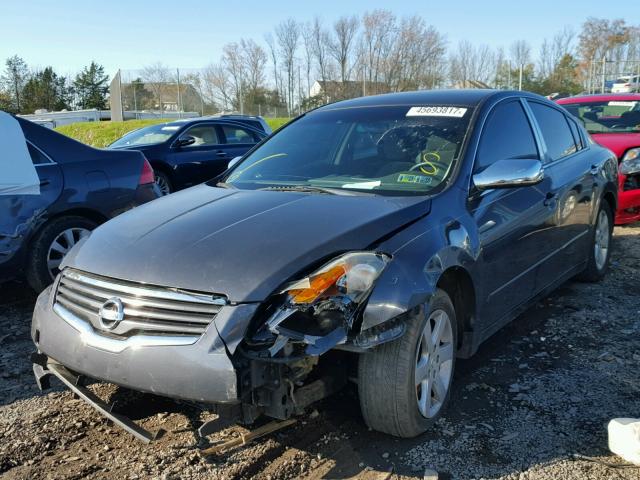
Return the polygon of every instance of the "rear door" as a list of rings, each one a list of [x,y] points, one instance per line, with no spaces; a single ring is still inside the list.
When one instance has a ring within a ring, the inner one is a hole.
[[[29,237],[40,216],[46,215],[47,209],[59,198],[63,188],[63,177],[60,167],[42,150],[31,142],[27,142],[28,151],[40,180],[39,195],[0,195],[0,265],[6,261],[9,261],[22,245],[22,240]]]
[[[64,185],[62,172],[58,164],[54,162],[50,156],[32,142],[27,142],[27,144],[30,156],[40,180],[40,201],[42,205],[49,205],[53,203],[57,200],[61,193]]]
[[[596,166],[591,164],[589,154],[585,149],[577,128],[570,117],[558,108],[532,100],[526,100],[543,145],[545,177],[539,187],[545,194],[545,202],[548,209],[547,228],[542,235],[541,241],[548,246],[547,257],[539,269],[536,289],[541,290],[569,272],[586,259],[589,237],[590,215],[593,196]]]
[[[223,147],[229,160],[243,155],[263,138],[255,131],[240,125],[232,124],[227,124],[221,123],[219,127],[224,145]]]
[[[478,294],[483,301],[481,316],[489,320],[488,329],[501,324],[511,311],[534,295],[536,267],[546,256],[546,246],[540,242],[545,235],[548,212],[544,192],[535,185],[503,189],[490,189],[479,192],[472,191],[469,200],[469,208],[476,222],[481,245],[481,259],[478,263],[483,270],[478,274],[482,280],[478,287]],[[541,159],[535,135],[523,105],[519,98],[504,100],[496,105],[488,115],[482,131],[474,166],[474,173],[480,172],[496,161],[514,161],[514,169],[520,159]]]

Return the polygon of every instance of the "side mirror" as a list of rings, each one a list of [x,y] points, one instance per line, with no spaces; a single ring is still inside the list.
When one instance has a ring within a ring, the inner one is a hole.
[[[480,190],[499,188],[509,188],[523,186],[534,185],[540,183],[544,177],[544,172],[542,164],[540,160],[532,159],[510,159],[506,160],[500,160],[495,162],[473,176],[473,184]]]
[[[179,138],[176,143],[176,146],[181,147],[189,146],[190,145],[194,144],[197,140],[193,137],[188,135],[186,135]]]
[[[239,162],[242,157],[240,156],[236,156],[228,163],[228,167],[226,168],[230,169],[231,168]]]

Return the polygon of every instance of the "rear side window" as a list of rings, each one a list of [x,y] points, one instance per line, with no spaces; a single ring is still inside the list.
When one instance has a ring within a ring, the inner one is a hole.
[[[236,144],[257,143],[252,133],[240,127],[224,125],[221,126],[225,136],[227,144]]]
[[[530,124],[522,106],[517,99],[500,104],[493,109],[488,118],[484,128],[480,142],[475,169],[480,171],[498,160],[533,158],[539,158],[535,140]]]
[[[29,153],[33,163],[35,165],[49,164],[52,161],[48,157],[37,148],[28,142],[27,144]]]
[[[567,119],[568,122],[574,138],[577,149],[578,150],[580,150],[584,148],[584,147],[580,133],[575,121],[571,120],[572,119]]]
[[[563,113],[551,107],[535,102],[529,102],[531,108],[542,133],[549,155],[551,161],[556,160],[573,153],[577,151],[577,147],[567,119]]]

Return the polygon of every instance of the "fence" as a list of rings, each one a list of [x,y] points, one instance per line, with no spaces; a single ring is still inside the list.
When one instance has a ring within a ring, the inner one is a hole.
[[[278,103],[277,95],[270,103],[268,92],[262,92],[262,98],[258,98],[254,95],[243,94],[241,85],[237,90],[226,84],[226,80],[216,76],[216,72],[205,69],[176,69],[156,65],[137,70],[119,70],[112,80],[110,87],[110,96],[112,120],[126,120],[130,118],[185,118],[231,112],[268,117],[288,116],[286,108]]]
[[[588,63],[587,89],[589,93],[607,93],[611,92],[613,85],[618,79],[622,84],[622,77],[631,77],[635,76],[640,78],[640,60],[635,60],[615,61],[604,58],[601,60],[593,60]],[[629,91],[640,92],[640,84],[637,79],[635,82],[630,82]]]

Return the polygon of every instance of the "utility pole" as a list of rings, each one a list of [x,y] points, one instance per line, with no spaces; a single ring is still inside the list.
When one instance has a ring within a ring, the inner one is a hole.
[[[606,56],[603,56],[602,63],[602,80],[601,93],[603,94],[605,93],[606,73]]]
[[[523,66],[524,65],[520,64],[519,77],[519,85],[518,90],[520,91],[522,90],[523,72]]]
[[[241,75],[239,85],[239,98],[240,110],[240,114],[243,115],[244,113],[244,108],[243,89],[243,80]]]
[[[298,65],[298,98],[299,96],[298,103],[298,114],[300,115],[302,112],[302,104],[301,75],[301,65]]]
[[[362,72],[363,77],[362,94],[363,97],[366,96],[366,64],[363,64],[363,74]]]
[[[179,69],[176,69],[177,73],[177,101],[178,117],[182,119],[182,105],[180,87],[180,74]]]

